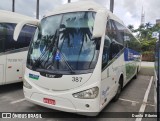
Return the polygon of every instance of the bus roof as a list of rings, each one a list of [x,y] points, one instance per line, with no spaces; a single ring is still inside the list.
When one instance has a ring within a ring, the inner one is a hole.
[[[0,22],[3,23],[16,23],[26,20],[37,20],[31,17],[20,14],[13,12],[2,10],[0,10]]]
[[[81,1],[70,3],[65,4],[60,6],[52,12],[51,12],[45,16],[44,17],[52,16],[53,15],[57,14],[70,12],[81,11],[93,11],[97,12],[99,10],[104,10],[109,14],[110,18],[111,19],[115,20],[124,25],[123,21],[122,21],[108,10],[108,9],[101,5],[96,3],[96,2],[88,0],[84,0],[82,1]]]

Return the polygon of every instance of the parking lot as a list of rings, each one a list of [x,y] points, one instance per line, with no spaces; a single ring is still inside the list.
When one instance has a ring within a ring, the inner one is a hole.
[[[154,87],[152,79],[152,76],[142,75],[140,72],[137,79],[133,79],[130,83],[129,82],[123,90],[121,94],[120,99],[116,102],[110,102],[105,108],[102,112],[143,112],[141,111],[148,112],[154,112],[155,105],[154,104]],[[0,112],[53,112],[53,110],[42,107],[31,103],[26,101],[23,94],[22,83],[19,83],[15,84],[8,85],[2,86],[0,86]],[[93,117],[85,117],[85,121],[87,120],[104,121],[156,121],[156,119],[154,118],[145,118],[141,120],[136,120],[136,118],[105,118],[105,116],[103,116],[108,114],[106,113],[100,113],[97,117],[91,118]],[[75,119],[73,118],[63,118],[58,117],[54,118],[40,119],[38,120],[45,121],[63,121],[70,120],[74,121]],[[76,120],[84,120],[83,116],[77,115],[76,114]],[[59,112],[60,115],[70,115],[69,113],[65,113]],[[147,98],[147,102],[145,102],[145,98]],[[0,119],[0,121],[2,121],[5,119]],[[16,121],[18,119],[12,119]],[[151,89],[150,87],[151,84]]]

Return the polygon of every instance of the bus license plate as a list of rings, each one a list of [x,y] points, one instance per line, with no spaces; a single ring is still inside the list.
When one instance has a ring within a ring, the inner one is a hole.
[[[51,105],[55,105],[56,103],[56,101],[52,99],[44,98],[43,97],[43,102]]]

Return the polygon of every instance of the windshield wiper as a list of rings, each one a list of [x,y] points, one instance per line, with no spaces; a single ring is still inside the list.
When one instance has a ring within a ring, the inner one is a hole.
[[[47,50],[43,51],[45,52],[41,54],[40,57],[36,60],[35,61],[34,65],[32,67],[35,71],[37,66],[37,65],[41,65],[43,61],[44,60],[40,60],[46,56],[46,53],[47,51],[52,49],[55,45],[56,41],[55,42],[56,39],[59,40],[59,38],[57,38],[57,33],[59,32],[56,31],[55,35],[50,46],[49,46]],[[62,55],[63,61],[64,61],[66,65],[69,69],[71,73],[71,74],[75,74],[75,72],[69,64],[65,58],[64,54],[62,53],[58,47],[58,44],[56,44],[56,48],[55,51],[60,51],[58,52]],[[55,56],[54,54],[53,56]]]

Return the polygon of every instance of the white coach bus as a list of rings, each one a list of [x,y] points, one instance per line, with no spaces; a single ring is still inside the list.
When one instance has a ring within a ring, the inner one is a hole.
[[[36,28],[32,26],[25,25],[23,28],[17,41],[14,41],[13,36],[14,30],[17,23],[26,20],[36,20],[34,19],[26,16],[11,12],[2,10],[0,10],[0,85],[13,83],[16,82],[22,81],[23,76],[24,74],[26,57],[27,55],[27,49],[29,45],[31,39]]]
[[[130,32],[124,25],[122,21],[109,11],[103,7],[91,1],[81,1],[79,2],[71,3],[63,5],[54,11],[54,12],[47,15],[40,22],[34,21],[25,21],[17,25],[14,35],[14,39],[16,40],[22,27],[26,24],[30,24],[38,26],[30,46],[27,59],[27,66],[25,71],[24,92],[26,100],[42,106],[58,110],[77,113],[87,115],[96,115],[113,99],[115,102],[118,98],[122,89],[133,77],[137,77],[137,74],[140,68],[140,43]]]

